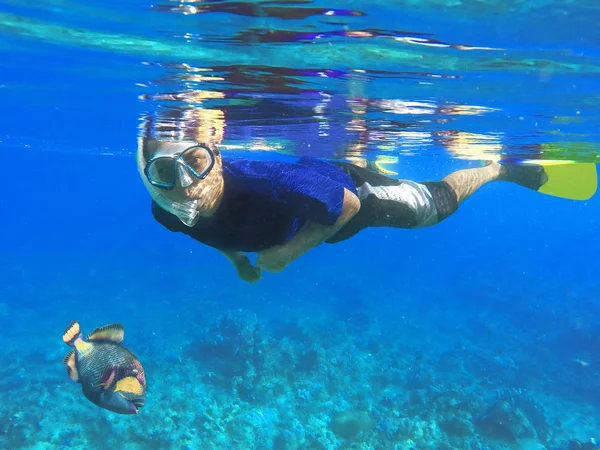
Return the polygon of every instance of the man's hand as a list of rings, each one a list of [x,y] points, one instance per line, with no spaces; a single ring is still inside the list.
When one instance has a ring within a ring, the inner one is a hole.
[[[239,278],[245,281],[252,283],[257,281],[261,279],[261,269],[252,265],[248,257],[240,252],[234,251],[230,251],[220,250],[230,261],[234,266],[237,272]]]
[[[247,256],[243,255],[236,260],[235,265],[239,278],[245,281],[252,283],[257,281],[261,279],[261,268],[253,266]]]

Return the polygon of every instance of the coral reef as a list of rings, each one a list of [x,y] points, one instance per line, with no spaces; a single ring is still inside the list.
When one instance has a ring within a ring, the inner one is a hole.
[[[402,331],[382,337],[383,325],[371,320],[345,320],[341,314],[334,322],[327,313],[308,319],[302,315],[264,319],[254,311],[232,308],[199,325],[182,339],[163,348],[139,344],[149,377],[148,403],[134,420],[98,409],[84,400],[75,385],[61,372],[42,379],[33,377],[25,361],[40,361],[52,365],[60,360],[63,348],[46,356],[32,349],[29,354],[10,348],[0,378],[0,448],[102,449],[109,447],[120,448],[126,441],[128,449],[158,449],[359,450],[534,449],[569,450],[597,448],[593,440],[564,425],[579,413],[575,407],[565,407],[565,411],[551,410],[552,398],[528,388],[498,387],[492,378],[472,375],[487,370],[513,382],[527,379],[510,372],[519,367],[519,356],[500,355],[467,343],[438,340],[435,335],[415,334],[418,324],[407,322]],[[595,428],[594,409],[576,416],[589,421],[587,429]],[[445,345],[432,346],[435,340]],[[15,393],[22,400],[15,403]]]
[[[542,405],[522,389],[501,389],[496,396],[486,407],[483,414],[475,418],[478,429],[486,434],[510,442],[516,442],[522,439],[536,439],[545,444],[549,438],[549,425]]]

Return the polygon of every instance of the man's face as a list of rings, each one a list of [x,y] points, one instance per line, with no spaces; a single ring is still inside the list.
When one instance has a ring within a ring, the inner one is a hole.
[[[154,188],[160,190],[163,196],[174,202],[189,202],[197,200],[196,209],[200,215],[207,216],[213,212],[223,189],[222,164],[221,157],[216,148],[214,148],[214,165],[204,179],[197,178],[181,164],[176,164],[176,174],[173,189]],[[148,140],[142,145],[146,146],[145,155],[151,154],[153,158],[157,156],[164,156],[180,154],[191,147],[197,146],[197,142],[180,141],[176,142],[166,141],[154,141]],[[203,173],[210,164],[211,156],[201,148],[188,150],[181,159],[197,173]],[[142,173],[146,167],[141,167]],[[142,164],[146,165],[144,158]]]

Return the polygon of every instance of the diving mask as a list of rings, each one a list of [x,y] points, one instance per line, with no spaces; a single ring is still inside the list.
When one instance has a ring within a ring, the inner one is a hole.
[[[171,155],[162,155],[154,157],[147,162],[144,173],[148,180],[152,185],[165,190],[172,190],[175,186],[178,178],[180,186],[184,188],[188,187],[194,182],[193,178],[201,180],[205,178],[209,174],[213,167],[215,162],[215,155],[206,145],[194,145],[181,152],[175,153]]]
[[[145,160],[142,141],[137,154],[137,162],[143,182],[156,204],[162,209],[178,217],[182,223],[189,227],[193,227],[199,219],[198,200],[191,200],[173,199],[169,192],[175,188],[178,180],[180,186],[184,188],[189,187],[193,182],[195,178],[200,180],[206,178],[215,164],[215,157],[214,152],[204,145],[194,145],[182,151],[169,154],[161,153],[157,156],[150,158],[146,164]]]

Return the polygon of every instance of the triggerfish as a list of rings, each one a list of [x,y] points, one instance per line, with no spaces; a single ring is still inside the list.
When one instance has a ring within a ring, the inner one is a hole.
[[[98,328],[88,335],[86,342],[82,337],[81,329],[78,322],[73,321],[66,329],[63,335],[63,341],[73,348],[63,360],[70,378],[81,384],[83,393],[88,400],[105,409],[122,414],[137,414],[139,409],[145,404],[146,390],[146,381],[144,369],[135,355],[129,350],[121,345],[124,337],[124,327],[120,324],[113,324]]]

